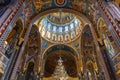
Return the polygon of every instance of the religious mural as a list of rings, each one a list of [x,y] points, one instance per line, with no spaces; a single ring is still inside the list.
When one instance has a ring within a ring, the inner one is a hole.
[[[59,7],[63,8],[67,8],[70,9],[68,8],[73,9],[81,12],[85,12],[86,10],[87,9],[88,9],[90,3],[89,0],[87,0],[87,4],[86,1],[86,0],[85,1],[77,0],[39,0],[41,1],[35,0],[35,2],[34,3],[37,10],[38,11],[44,11],[50,9],[59,8]]]
[[[37,21],[36,22],[35,24],[39,26],[39,30],[41,34],[41,35],[43,38],[48,40],[52,42],[57,42],[55,43],[60,42],[69,42],[73,40],[77,37],[79,37],[79,36],[81,32],[80,30],[82,30],[82,20],[81,20],[77,18],[76,17],[75,15],[67,13],[62,12],[58,12],[56,13],[52,13],[48,15],[46,15],[46,17]]]
[[[25,8],[22,13],[25,20],[25,21],[29,21],[27,20],[32,19],[30,18],[36,14],[35,6],[34,8],[34,3],[31,1],[29,1],[25,7]]]
[[[83,68],[84,75],[87,79],[91,80],[100,79],[101,80],[105,78],[99,77],[101,76],[102,76],[101,73],[103,72],[101,71],[98,72],[98,66],[100,67],[102,67],[98,65],[101,64],[99,63],[97,58],[94,57],[99,57],[94,54],[97,54],[96,50],[94,48],[95,44],[94,46],[94,43],[91,31],[90,30],[89,26],[87,26],[83,29],[85,30],[82,36],[82,44],[81,42],[82,46],[82,54],[84,57],[83,59],[82,57],[83,64],[84,70]],[[79,76],[84,77],[82,75]],[[98,76],[96,75],[100,75],[98,78]]]
[[[7,39],[5,41],[3,46],[5,49],[0,51],[0,72],[4,73],[6,67],[8,66],[8,73],[5,73],[5,79],[10,79],[14,80],[15,78],[19,80],[48,80],[56,79],[56,75],[58,79],[65,79],[76,80],[82,80],[86,79],[91,80],[107,80],[108,77],[114,80],[116,76],[118,79],[120,76],[120,64],[119,66],[120,58],[119,47],[116,40],[119,42],[119,38],[114,34],[118,34],[114,30],[110,32],[109,30],[112,26],[107,25],[107,21],[106,17],[110,17],[109,15],[102,19],[103,15],[100,6],[104,7],[112,18],[116,23],[115,25],[119,26],[120,20],[119,14],[119,10],[113,3],[104,1],[99,3],[101,1],[87,0],[25,0],[25,2],[21,0],[17,0],[14,9],[12,6],[8,9],[0,6],[0,18],[2,14],[4,16],[0,20],[0,27],[5,28],[1,25],[10,25],[7,23],[3,23],[3,21],[1,20],[8,21],[12,23],[11,20],[14,21],[11,17],[7,19],[8,14],[3,14],[7,12],[10,14],[15,9],[17,5],[23,4],[16,10],[20,9],[22,13],[20,14],[20,18],[22,18],[24,26],[18,23],[16,23],[12,30],[12,32],[8,35],[6,35]],[[1,0],[2,6],[8,5],[11,0]],[[19,12],[16,12],[14,15],[15,18],[17,18]],[[52,12],[53,9],[56,10],[59,8],[59,12]],[[12,28],[8,26],[8,30]],[[46,15],[42,14],[44,11]],[[13,63],[15,65],[9,65]],[[35,18],[39,15],[40,17]],[[21,26],[24,27],[26,28],[21,28]],[[61,9],[65,9],[66,13],[65,11]],[[72,12],[68,12],[71,10]],[[81,16],[78,15],[81,14]],[[48,9],[48,14],[47,12]],[[75,15],[74,13],[75,10]],[[114,29],[114,24],[113,27]]]

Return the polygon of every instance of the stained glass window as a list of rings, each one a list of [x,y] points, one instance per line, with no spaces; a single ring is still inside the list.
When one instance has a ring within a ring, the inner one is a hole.
[[[65,27],[65,32],[68,32],[68,26]]]
[[[59,32],[62,33],[62,27],[59,27]]]
[[[41,36],[48,40],[48,39],[52,41],[52,42],[56,42],[63,41],[67,42],[67,41],[75,39],[75,37],[78,37],[81,31],[82,25],[80,27],[81,22],[78,17],[73,15],[69,15],[69,16],[62,19],[62,21],[63,22],[59,22],[61,19],[59,19],[59,15],[55,13],[55,16],[49,16],[49,14],[47,18],[47,16],[42,18],[41,23],[39,19],[38,23],[40,24],[39,26],[39,30],[41,34]]]
[[[56,32],[56,28],[57,30],[56,26],[53,26],[53,32]]]
[[[74,22],[75,26],[76,27],[77,27],[79,23],[77,19],[76,18]]]
[[[48,26],[48,30],[51,30],[51,24],[49,22],[47,28]]]
[[[70,29],[73,30],[74,28],[74,26],[72,22],[70,25]]]
[[[43,21],[43,26],[46,27],[47,25],[47,20],[45,18]]]

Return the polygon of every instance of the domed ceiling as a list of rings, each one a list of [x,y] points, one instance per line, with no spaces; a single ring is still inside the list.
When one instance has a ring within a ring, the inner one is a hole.
[[[60,12],[53,13],[49,13],[51,14],[46,15],[39,20],[34,23],[39,27],[39,31],[40,31],[42,37],[47,40],[53,43],[60,43],[58,42],[67,43],[73,41],[79,37],[82,29],[81,23],[82,23],[80,19],[78,18],[79,17],[73,14],[59,11]]]

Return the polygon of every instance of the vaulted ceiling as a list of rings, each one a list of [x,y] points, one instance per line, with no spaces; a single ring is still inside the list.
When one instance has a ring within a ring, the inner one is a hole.
[[[71,13],[70,13],[58,11],[59,12],[51,13],[50,13],[39,19],[33,24],[37,25],[39,27],[39,31],[42,37],[47,40],[53,43],[60,42],[64,43],[68,42],[67,43],[75,40],[79,37],[84,26],[84,22],[80,19],[81,18],[76,15]]]
[[[61,45],[58,45],[54,46],[47,50],[49,51],[46,52],[45,61],[45,66],[44,75],[45,77],[49,77],[52,76],[52,75],[54,71],[56,66],[57,66],[57,61],[59,60],[60,56],[63,61],[63,65],[65,68],[65,69],[70,77],[77,77],[77,71],[76,58],[75,59],[76,53],[74,52],[75,51],[70,48],[70,47],[63,45],[59,46]]]
[[[85,10],[86,8],[87,10],[87,6],[89,6],[91,0],[36,0],[28,2],[31,4],[32,2],[32,5],[31,6],[34,11],[39,12],[51,9],[60,8],[75,9],[73,10],[81,11],[81,12]]]

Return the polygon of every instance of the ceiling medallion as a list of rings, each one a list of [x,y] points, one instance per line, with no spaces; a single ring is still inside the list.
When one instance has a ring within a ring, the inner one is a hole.
[[[60,7],[62,7],[66,5],[67,1],[68,0],[55,0],[55,4]]]

